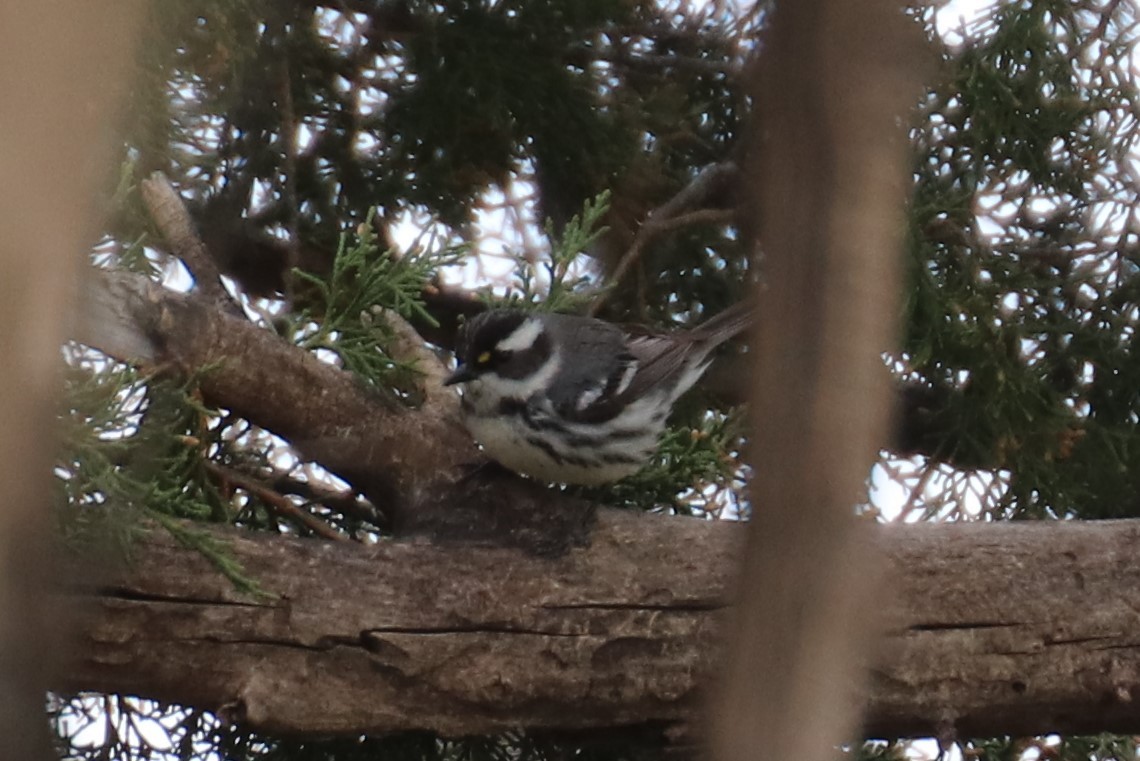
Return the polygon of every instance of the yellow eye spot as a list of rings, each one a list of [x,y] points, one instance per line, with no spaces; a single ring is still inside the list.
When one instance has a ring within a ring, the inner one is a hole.
[[[491,352],[487,351],[483,351],[477,358],[477,364],[486,364],[490,361],[491,357]]]

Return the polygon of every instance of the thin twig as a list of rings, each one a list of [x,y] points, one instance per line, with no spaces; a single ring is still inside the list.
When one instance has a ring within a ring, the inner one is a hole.
[[[683,211],[707,200],[715,193],[725,188],[738,176],[739,170],[734,162],[727,161],[710,165],[701,171],[694,179],[667,202],[650,214],[652,219],[674,217]]]
[[[327,539],[338,541],[346,541],[347,537],[337,531],[331,526],[300,508],[286,497],[268,487],[254,478],[212,462],[205,461],[203,466],[217,477],[248,491],[255,495],[281,516],[298,522],[316,534]]]
[[[282,188],[282,198],[287,211],[286,221],[288,258],[286,272],[290,272],[299,264],[299,240],[298,233],[299,205],[297,189],[297,162],[298,144],[297,137],[298,127],[291,85],[291,70],[288,57],[283,55],[277,68],[279,97],[284,178]],[[285,277],[285,296],[287,303],[293,304],[293,277]],[[282,27],[276,41],[283,46],[284,30]]]
[[[670,219],[663,220],[656,225],[655,233],[660,234],[685,227],[705,224],[714,225],[728,224],[734,217],[735,211],[731,209],[706,208],[684,213]]]
[[[728,161],[706,167],[688,184],[663,205],[652,211],[638,230],[633,241],[610,277],[610,290],[600,293],[588,310],[589,316],[595,316],[600,312],[613,288],[620,284],[640,259],[649,243],[662,234],[687,226],[701,224],[725,224],[732,220],[733,212],[729,209],[699,209],[685,214],[686,210],[705,202],[716,192],[727,186],[738,175],[738,168],[733,162]]]
[[[1122,2],[1122,0],[1110,0],[1105,6],[1101,13],[1102,17],[1093,33],[1082,47],[1082,54],[1095,41],[1103,41],[1107,33],[1108,27]]]
[[[215,303],[228,305],[232,310],[238,307],[222,285],[219,272],[206,247],[197,233],[193,222],[182,200],[166,176],[158,170],[141,183],[142,197],[152,218],[175,255],[183,262],[194,278],[198,288],[204,296]]]
[[[359,497],[350,490],[338,490],[310,480],[303,481],[284,472],[275,472],[268,478],[267,485],[277,492],[299,496],[309,501],[317,502],[329,509],[342,514],[346,517],[369,523],[381,529],[390,529],[390,522],[379,509],[366,500]]]
[[[595,61],[603,61],[633,68],[658,71],[664,73],[670,69],[684,69],[710,75],[721,75],[729,77],[739,74],[739,65],[732,61],[721,61],[676,55],[658,55],[646,53],[633,53],[626,50],[612,50],[586,46],[576,46],[570,53],[586,56]]]
[[[936,473],[936,469],[932,464],[927,463],[901,510],[898,514],[899,521],[906,522],[921,502],[925,502],[924,491]],[[924,507],[922,518],[929,519],[934,516],[929,514],[929,507]]]

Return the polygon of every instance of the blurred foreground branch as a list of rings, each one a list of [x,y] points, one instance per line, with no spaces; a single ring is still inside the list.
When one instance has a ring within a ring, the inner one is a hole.
[[[32,760],[52,756],[44,710],[44,688],[66,638],[57,611],[49,610],[44,592],[56,571],[50,561],[48,504],[55,394],[58,390],[59,347],[65,335],[75,268],[94,231],[94,192],[109,159],[115,114],[129,88],[125,83],[141,4],[137,2],[81,5],[48,2],[5,5],[0,29],[0,127],[0,230],[0,396],[0,482],[5,486],[0,502],[0,729],[6,757]]]
[[[877,589],[879,556],[870,551],[850,506],[859,500],[878,452],[887,442],[892,383],[881,358],[895,347],[906,180],[906,141],[900,118],[918,97],[924,51],[918,27],[908,21],[897,3],[806,0],[778,4],[767,44],[757,60],[753,98],[765,108],[751,126],[744,207],[755,218],[765,276],[753,345],[752,523],[737,594],[740,601],[722,668],[725,681],[711,707],[711,747],[716,761],[755,759],[815,761],[836,756],[840,744],[854,740],[860,707],[857,697],[881,622],[872,612],[882,593]]]

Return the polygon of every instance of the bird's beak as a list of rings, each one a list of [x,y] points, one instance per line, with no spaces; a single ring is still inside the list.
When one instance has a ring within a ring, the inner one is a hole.
[[[445,386],[468,382],[475,379],[476,375],[472,372],[468,365],[464,364],[459,366],[444,382]]]

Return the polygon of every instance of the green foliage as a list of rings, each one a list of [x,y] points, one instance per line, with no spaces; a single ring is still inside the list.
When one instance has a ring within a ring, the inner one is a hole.
[[[550,739],[513,732],[491,737],[445,740],[426,733],[409,733],[386,737],[365,737],[308,741],[260,738],[244,733],[224,734],[220,746],[229,758],[239,761],[373,761],[378,758],[387,761],[418,761],[429,758],[441,761],[559,761],[568,758],[586,761],[633,761],[641,757],[633,749],[610,743],[605,749],[592,748],[589,743]]]
[[[512,286],[503,297],[484,293],[484,299],[489,306],[571,313],[580,311],[600,291],[587,289],[592,279],[581,274],[582,254],[608,230],[602,223],[609,209],[610,193],[607,191],[584,203],[581,213],[573,216],[558,233],[552,220],[548,220],[544,228],[551,245],[548,262],[541,263],[545,278],[536,277],[535,264],[520,255],[515,258],[516,266]]]
[[[159,276],[159,270],[155,263],[147,254],[145,243],[145,237],[139,237],[119,252],[116,263],[122,269],[155,279]]]
[[[1025,3],[1011,3],[997,6],[984,44],[967,48],[958,59],[956,77],[963,112],[971,119],[964,146],[981,170],[990,161],[1001,171],[1018,170],[1026,172],[1030,181],[1042,190],[1082,195],[1083,176],[1065,161],[1057,161],[1058,149],[1080,156],[1099,153],[1108,147],[1108,136],[1095,127],[1096,114],[1119,107],[1126,93],[1105,82],[1085,86],[1081,64],[1057,40],[1065,40],[1079,48],[1092,32],[1072,2],[1040,1]],[[991,173],[978,174],[979,181]]]
[[[367,24],[334,6],[293,6],[256,0],[210,0],[200,3],[176,2],[156,4],[134,98],[130,135],[132,182],[162,168],[195,200],[224,195],[246,210],[260,224],[295,228],[301,243],[333,251],[344,228],[360,224],[377,205],[388,215],[412,208],[458,229],[468,222],[479,198],[520,171],[529,172],[541,196],[538,212],[560,229],[583,203],[609,187],[622,195],[625,224],[637,224],[629,215],[661,204],[692,179],[695,169],[723,158],[735,140],[745,101],[730,73],[741,58],[735,21],[710,15],[679,28],[660,6],[614,0],[379,4]],[[653,307],[664,307],[670,293],[722,303],[726,282],[739,273],[744,251],[731,236],[706,230],[654,243],[646,264],[662,287],[652,289]],[[135,195],[120,210],[114,229],[134,233],[148,224]],[[299,154],[289,151],[289,139],[298,128],[314,136]],[[728,269],[693,262],[723,256]]]
[[[726,503],[716,500],[729,500],[737,513],[748,511],[737,502],[738,496],[731,488],[734,480],[741,477],[742,464],[738,457],[742,430],[740,413],[724,414],[705,411],[692,425],[683,425],[674,420],[664,435],[652,461],[638,472],[614,484],[603,487],[577,488],[572,490],[596,502],[609,505],[647,510],[668,509],[675,513],[689,515],[700,513],[718,515]]]
[[[208,713],[135,698],[111,698],[100,707],[113,712],[113,719],[92,709],[92,697],[82,695],[69,704],[63,700],[50,708],[54,716],[67,719],[89,734],[112,729],[106,745],[71,749],[67,756],[70,761],[104,761],[108,759],[160,761],[184,761],[217,757],[232,761],[419,761],[430,757],[442,761],[560,761],[571,758],[581,761],[641,761],[656,758],[653,745],[660,742],[660,736],[649,731],[649,749],[636,738],[599,740],[540,737],[513,731],[489,737],[445,740],[426,733],[406,733],[382,737],[352,737],[309,740],[269,737],[220,723]],[[83,707],[89,710],[69,713],[69,705]],[[152,748],[146,744],[159,736],[163,739]],[[140,736],[138,727],[149,730]]]
[[[1043,758],[1053,761],[1134,761],[1137,753],[1137,738],[1105,734],[1087,736],[1055,737],[1024,737],[1020,738],[1002,737],[958,742],[944,752],[939,758],[953,758],[952,753],[958,753],[963,758],[972,761],[1036,761]],[[914,753],[914,741],[875,741],[862,744],[850,754],[858,761],[901,761],[925,755],[925,748]],[[922,745],[929,745],[932,741],[926,740]]]
[[[208,412],[194,397],[194,381],[180,385],[154,377],[140,376],[135,370],[100,359],[75,359],[65,367],[65,408],[61,418],[62,447],[55,469],[59,489],[56,514],[61,538],[75,549],[129,560],[132,542],[153,520],[184,544],[199,550],[242,592],[258,592],[257,585],[227,555],[224,545],[182,521],[215,522],[230,520],[226,502],[202,469],[205,451],[216,445],[216,434],[206,427]]]
[[[680,5],[606,0],[470,0],[361,4],[285,4],[258,0],[206,0],[154,4],[108,234],[119,247],[116,264],[157,276],[145,244],[154,231],[135,191],[139,179],[160,168],[196,203],[225,199],[238,219],[336,256],[330,272],[298,274],[306,295],[274,315],[289,337],[311,351],[330,353],[372,388],[408,399],[412,369],[388,349],[394,338],[381,310],[431,324],[419,295],[437,269],[462,259],[473,211],[489,193],[518,178],[536,189],[536,214],[549,220],[550,261],[521,262],[505,302],[523,308],[578,312],[626,249],[639,224],[709,164],[739,157],[746,104],[738,83],[765,14],[733,19],[721,3],[685,18]],[[966,482],[978,471],[1002,487],[995,517],[1140,515],[1140,358],[1133,341],[1140,307],[1140,258],[1131,207],[1139,191],[1131,175],[1140,122],[1132,58],[1137,40],[1130,3],[1002,2],[963,29],[961,43],[942,44],[933,9],[915,11],[942,55],[940,75],[917,110],[914,156],[902,373],[931,394],[920,453]],[[59,474],[59,531],[69,541],[129,551],[131,538],[148,518],[203,553],[248,592],[257,590],[213,540],[182,521],[233,521],[252,528],[296,531],[253,494],[241,498],[204,469],[207,462],[243,472],[268,472],[272,445],[246,421],[202,407],[190,385],[178,385],[98,360],[72,358]],[[620,759],[633,754],[513,734],[451,742],[426,735],[299,742],[220,726],[207,713],[189,712],[168,756],[249,759]],[[712,225],[675,231],[650,242],[626,282],[606,294],[611,315],[660,325],[724,306],[754,274],[740,230]],[[738,422],[692,395],[677,411],[654,463],[622,484],[582,493],[610,504],[685,512],[709,511],[739,494]],[[994,739],[961,744],[970,759],[1134,759],[1131,740],[1105,736],[1039,740]],[[373,232],[411,210],[450,227],[443,244],[395,257]],[[905,759],[907,741],[864,744],[853,756]],[[120,741],[112,752],[146,758],[151,750]]]
[[[1056,747],[1057,757],[1060,761],[1085,761],[1090,758],[1098,761],[1132,761],[1137,757],[1138,749],[1136,737],[1121,736],[1108,734],[1061,738]]]
[[[60,417],[61,449],[55,470],[57,476],[56,511],[59,534],[71,547],[106,549],[115,555],[125,556],[138,526],[131,515],[129,520],[123,513],[137,503],[133,500],[107,499],[106,495],[148,493],[148,485],[124,477],[120,463],[130,454],[126,421],[136,406],[139,391],[134,371],[124,367],[116,367],[104,372],[92,373],[83,368],[67,365],[65,381],[67,406]]]
[[[568,209],[603,189],[606,176],[622,164],[635,136],[615,113],[602,107],[597,73],[585,67],[567,66],[563,57],[551,54],[551,50],[567,50],[605,25],[628,22],[630,5],[616,0],[598,0],[588,3],[544,2],[448,3],[420,15],[420,32],[407,44],[405,73],[385,114],[383,129],[409,137],[389,156],[389,171],[415,178],[406,192],[410,201],[436,210],[444,221],[455,224],[465,220],[471,202],[484,187],[505,182],[518,160],[530,153],[552,185],[557,185]]]
[[[1051,515],[1106,517],[1140,514],[1140,448],[1135,423],[1140,363],[1128,339],[1137,306],[1137,268],[1125,245],[1131,234],[1112,231],[1111,215],[1125,213],[1125,199],[1137,191],[1125,167],[1138,118],[1135,81],[1121,75],[1117,62],[1126,60],[1129,37],[1106,32],[1124,19],[1091,17],[1067,2],[1004,3],[969,28],[970,43],[947,55],[945,75],[922,105],[916,139],[915,190],[910,219],[911,285],[905,316],[905,366],[941,401],[928,412],[934,457],[966,467],[1002,471],[1010,475],[1000,514],[1012,517]],[[1098,50],[1096,67],[1072,51]]]
[[[247,575],[241,565],[233,559],[225,542],[211,535],[180,522],[161,512],[154,511],[151,516],[185,547],[196,551],[212,563],[215,568],[233,583],[238,591],[248,595],[268,599],[274,596],[262,588],[255,579]]]
[[[439,268],[456,263],[462,257],[462,248],[416,249],[403,256],[380,250],[370,217],[358,228],[356,241],[350,244],[347,233],[341,236],[331,275],[326,278],[297,270],[296,275],[314,289],[316,305],[297,316],[292,330],[299,345],[309,350],[327,350],[337,355],[346,368],[378,390],[407,385],[407,376],[415,369],[383,350],[383,346],[394,338],[382,315],[385,308],[407,319],[420,319],[434,325],[435,320],[424,307],[421,295],[425,287]]]

